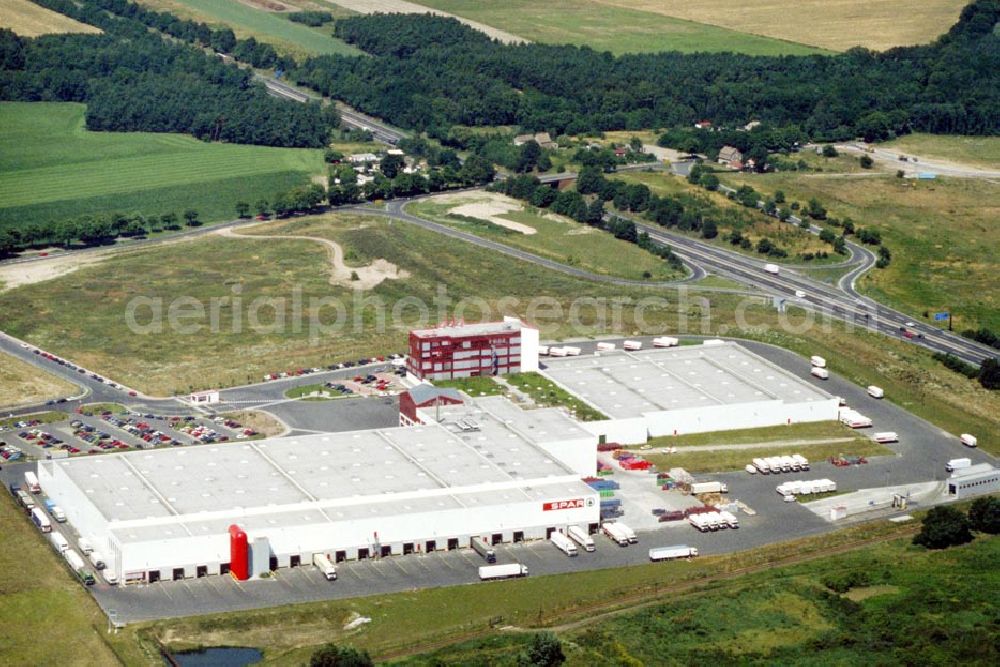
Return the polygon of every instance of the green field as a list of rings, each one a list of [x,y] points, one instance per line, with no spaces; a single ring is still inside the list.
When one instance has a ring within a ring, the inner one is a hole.
[[[311,175],[324,173],[321,150],[204,143],[186,135],[158,133],[111,133],[91,132],[84,130],[84,105],[63,103],[0,103],[0,226],[12,226],[115,211],[151,215],[197,209],[203,221],[235,218],[234,203],[240,199],[252,203],[261,198],[270,199],[275,193],[308,182]]]
[[[220,23],[230,26],[239,38],[254,36],[257,40],[268,42],[281,52],[305,55],[338,54],[343,55],[357,55],[361,52],[332,35],[333,23],[315,28],[290,21],[282,13],[266,11],[242,3],[237,0],[142,0],[141,4],[163,11],[169,11],[179,16],[205,22],[209,24]],[[338,16],[348,15],[348,11],[333,5],[324,5],[323,10]]]
[[[957,136],[951,135],[937,135],[914,133],[879,145],[880,146],[924,158],[936,158],[988,169],[1000,169],[1000,137]]]
[[[942,178],[932,181],[903,180],[888,176],[880,178],[846,178],[823,174],[776,173],[761,175],[724,175],[722,181],[732,186],[747,183],[767,195],[782,189],[789,200],[807,201],[814,196],[837,218],[851,217],[858,226],[879,229],[885,245],[893,252],[889,268],[871,271],[857,283],[861,289],[877,299],[919,318],[925,312],[952,311],[955,329],[987,327],[1000,330],[1000,290],[995,277],[1000,273],[1000,228],[996,224],[1000,199],[1000,183],[983,179],[958,179]]]
[[[0,495],[0,572],[0,618],[4,619],[3,639],[0,643],[0,665],[110,665],[125,660],[134,663],[145,660],[136,643],[122,644],[114,654],[104,638],[107,632],[107,619],[90,596],[75,579],[63,559],[58,557],[9,495],[5,492]]]
[[[738,445],[790,440],[834,438],[857,435],[855,431],[846,428],[836,421],[823,421],[819,422],[807,422],[771,427],[697,433],[651,438],[648,443],[655,447],[681,447],[715,445]]]
[[[519,208],[521,204],[515,200],[488,193],[471,193],[466,196],[456,197],[449,196],[446,204],[430,199],[408,206],[410,213],[438,222],[596,274],[617,276],[635,280],[665,281],[683,278],[683,272],[675,270],[666,262],[633,244],[616,239],[609,234],[563,217],[545,213],[529,206],[525,210],[508,212],[496,217],[533,228],[537,233],[529,235],[508,229],[482,218],[451,214],[450,210],[465,204],[499,199]]]
[[[590,47],[598,51],[609,51],[615,54],[664,51],[701,52],[731,51],[753,55],[793,55],[826,53],[820,49],[793,42],[743,33],[728,29],[666,16],[657,13],[610,6],[594,0],[550,0],[544,3],[531,0],[511,0],[501,3],[488,3],[475,0],[416,0],[419,4],[447,12],[503,30],[532,41],[561,44],[567,43]]]
[[[737,578],[671,597],[669,601],[558,631],[569,667],[592,665],[727,665],[731,664],[838,665],[941,664],[990,665],[1000,660],[995,600],[1000,591],[1000,571],[988,565],[1000,559],[1000,538],[982,535],[969,545],[940,552],[927,551],[901,539],[826,559]],[[532,635],[498,631],[486,637],[395,663],[409,665],[451,665],[484,664],[513,667]],[[678,563],[662,565],[680,569],[691,565]]]
[[[812,462],[822,462],[834,456],[860,456],[869,457],[891,455],[893,450],[858,435],[852,442],[798,445],[780,445],[749,449],[725,449],[709,451],[686,451],[680,448],[677,453],[669,454],[639,453],[663,471],[673,467],[681,467],[692,473],[713,473],[743,470],[754,458],[801,454]]]
[[[505,394],[505,389],[501,385],[493,381],[490,377],[478,376],[473,377],[461,378],[450,380],[437,380],[433,381],[434,386],[445,388],[452,388],[460,390],[473,397],[476,397],[484,395],[493,396]]]

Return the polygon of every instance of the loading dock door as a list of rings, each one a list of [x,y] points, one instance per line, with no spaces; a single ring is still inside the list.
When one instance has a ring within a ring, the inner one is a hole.
[[[426,547],[425,549],[426,553],[430,553],[436,550],[436,540],[428,540],[426,543]]]
[[[358,560],[370,558],[370,553],[368,548],[359,548],[358,553]]]
[[[230,563],[222,563],[220,566],[220,574],[223,575],[229,574],[231,570],[231,566]]]
[[[160,581],[160,571],[158,570],[148,571],[148,575],[147,579],[149,583],[154,583]]]
[[[346,551],[341,550],[335,552],[335,562],[338,563],[346,561]],[[360,553],[359,554],[359,558],[361,558]]]
[[[278,560],[276,556],[269,556],[269,570],[274,571],[278,569]]]
[[[173,568],[173,580],[175,581],[184,579],[184,567],[180,568]]]
[[[301,555],[291,555],[290,558],[290,567],[299,567],[301,564]]]
[[[524,535],[523,531],[515,531],[513,534],[513,542],[515,543],[524,542]]]
[[[207,566],[203,565],[197,566],[196,575],[197,578],[201,578],[206,577],[208,573]]]
[[[414,543],[403,543],[403,555],[409,555],[414,552]]]
[[[386,557],[391,556],[391,546],[389,545],[383,545],[381,548],[380,553],[381,557]]]
[[[503,538],[502,534],[498,533],[497,534],[493,534],[491,537],[491,544],[494,545],[502,543],[503,539]]]
[[[458,538],[449,538],[447,542],[447,551],[456,550],[459,548],[459,542]]]
[[[550,538],[552,535],[556,530],[554,527],[550,527],[546,529],[546,539]]]

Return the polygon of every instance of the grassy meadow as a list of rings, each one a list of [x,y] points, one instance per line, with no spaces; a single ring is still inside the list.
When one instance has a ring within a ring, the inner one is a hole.
[[[550,259],[594,273],[637,280],[665,281],[683,277],[683,273],[674,269],[666,262],[633,244],[616,239],[609,234],[570,219],[527,206],[521,211],[513,210],[496,217],[528,226],[537,232],[531,235],[508,229],[485,219],[449,213],[453,209],[467,203],[499,199],[520,209],[522,205],[516,200],[491,194],[471,193],[462,198],[449,197],[446,203],[431,199],[412,204],[407,208],[413,214]]]
[[[79,387],[8,354],[0,353],[0,405],[5,407],[36,403],[40,401],[75,395],[81,392]]]
[[[49,34],[78,33],[101,33],[100,29],[77,21],[57,12],[45,8],[26,0],[0,0],[0,27],[9,28],[22,37],[33,37]]]
[[[755,35],[796,42],[834,51],[843,51],[856,46],[877,50],[929,42],[947,31],[957,20],[968,0],[929,0],[921,2],[918,10],[907,0],[881,0],[877,2],[862,0],[718,0],[695,3],[678,0],[594,0],[599,4],[631,11],[644,11],[665,16],[713,25]]]
[[[63,559],[58,557],[10,495],[5,492],[0,495],[0,579],[0,618],[4,619],[4,637],[0,644],[0,665],[110,665],[126,661],[137,664],[149,661],[152,655],[143,654],[136,643],[121,644],[113,653],[107,642],[107,619],[92,598],[77,581]]]
[[[852,218],[858,226],[877,229],[892,254],[891,265],[885,269],[872,271],[858,282],[861,290],[916,317],[925,312],[952,311],[955,329],[986,327],[1000,330],[1000,292],[995,278],[1000,272],[1000,230],[995,223],[1000,213],[1000,184],[989,180],[940,178],[932,181],[918,181],[891,177],[845,178],[834,175],[803,173],[777,173],[761,175],[725,175],[722,180],[733,187],[746,182],[767,195],[782,189],[789,200],[807,201],[814,196],[837,218]]]
[[[203,22],[212,25],[223,24],[231,27],[238,38],[253,38],[272,44],[279,52],[302,56],[331,54],[350,55],[360,55],[360,51],[332,35],[332,23],[315,28],[291,21],[281,12],[268,11],[252,2],[243,3],[238,0],[140,0],[140,4],[162,11],[168,11],[179,17]],[[336,16],[343,16],[351,13],[333,4],[321,3],[323,11],[328,11]]]
[[[476,0],[416,0],[419,4],[479,22],[536,42],[587,46],[598,51],[609,51],[615,54],[668,51],[697,52],[716,52],[729,51],[755,55],[800,55],[824,52],[818,48],[796,43],[794,39],[785,40],[750,34],[739,29],[724,28],[672,17],[642,8],[614,6],[601,0],[550,0],[544,3],[531,0],[510,0],[500,3],[480,2]]]
[[[914,133],[880,144],[879,146],[926,158],[946,160],[988,169],[1000,169],[1000,137],[990,137],[951,135],[938,135],[919,133]]]
[[[44,223],[71,217],[115,211],[156,215],[169,212],[180,214],[189,207],[198,210],[203,221],[235,218],[234,203],[241,199],[251,204],[259,198],[270,199],[275,193],[308,182],[312,175],[325,173],[320,150],[205,143],[184,135],[161,133],[113,133],[91,132],[84,129],[84,105],[64,103],[0,103],[0,227],[29,223]]]
[[[822,462],[833,456],[863,456],[868,457],[892,455],[893,451],[862,436],[854,434],[852,442],[842,442],[800,445],[779,445],[749,449],[724,449],[708,451],[686,451],[681,448],[678,452],[671,454],[659,454],[640,452],[644,458],[649,460],[661,470],[666,470],[672,467],[681,467],[692,473],[713,473],[743,470],[754,458],[801,454],[812,462]],[[852,436],[849,432],[840,436]]]
[[[557,629],[569,667],[603,664],[636,665],[675,664],[759,664],[837,665],[860,664],[994,664],[998,657],[994,598],[1000,590],[1000,573],[986,565],[1000,557],[1000,539],[982,534],[971,544],[941,552],[927,551],[901,539],[811,562],[735,578],[681,594],[641,609],[598,618],[578,626]],[[393,663],[403,665],[517,665],[517,655],[528,646],[532,636],[518,633],[493,633],[488,636]],[[851,577],[859,582],[840,594]],[[689,564],[666,564],[665,568],[686,568]]]

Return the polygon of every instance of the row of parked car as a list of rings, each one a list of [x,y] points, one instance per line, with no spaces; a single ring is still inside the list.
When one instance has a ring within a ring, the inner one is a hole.
[[[370,358],[362,358],[331,364],[325,368],[318,367],[312,368],[303,368],[282,372],[274,373],[270,373],[263,376],[264,381],[270,381],[287,378],[349,368],[360,367],[384,362],[393,360],[402,359],[405,355],[398,353],[394,353],[387,356],[378,356]]]

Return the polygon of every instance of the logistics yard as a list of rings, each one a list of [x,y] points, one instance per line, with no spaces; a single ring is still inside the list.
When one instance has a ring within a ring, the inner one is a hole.
[[[88,522],[86,530],[114,537],[115,553],[131,554],[145,565],[113,564],[116,577],[146,579],[146,583],[112,586],[101,580],[91,589],[105,610],[113,609],[120,622],[320,600],[476,581],[482,557],[465,546],[477,529],[450,524],[439,502],[468,504],[482,484],[522,488],[535,475],[556,475],[553,482],[531,484],[539,508],[549,498],[594,500],[578,518],[530,518],[529,500],[524,519],[485,530],[500,563],[521,563],[533,575],[646,563],[649,547],[686,543],[706,554],[738,551],[779,540],[823,533],[836,527],[826,512],[782,501],[774,487],[795,480],[831,479],[840,495],[866,489],[866,501],[852,510],[847,522],[892,514],[892,494],[916,482],[932,482],[910,496],[910,510],[943,500],[946,461],[966,454],[978,462],[994,461],[983,452],[962,447],[955,438],[835,375],[824,381],[810,377],[808,360],[771,346],[744,342],[739,346],[699,345],[630,354],[632,358],[653,360],[664,355],[731,354],[825,404],[829,390],[872,419],[875,430],[894,430],[900,440],[887,446],[893,455],[872,457],[867,464],[842,467],[812,459],[810,471],[766,476],[735,472],[695,475],[728,486],[725,502],[739,501],[738,528],[701,533],[684,520],[661,522],[653,510],[676,513],[701,504],[695,497],[664,490],[648,470],[624,470],[608,454],[599,455],[619,489],[611,495],[625,512],[617,519],[638,530],[639,545],[623,549],[603,535],[594,534],[596,550],[569,559],[544,538],[547,530],[575,522],[596,529],[598,507],[609,508],[607,491],[602,496],[580,481],[597,445],[597,435],[553,408],[524,411],[503,397],[475,399],[468,405],[424,409],[424,420],[445,419],[431,426],[396,428],[396,402],[380,398],[328,402],[278,401],[279,406],[323,406],[334,411],[304,413],[310,424],[332,434],[313,434],[292,420],[292,436],[255,443],[221,444],[43,463],[40,476],[44,492],[71,506],[95,508],[68,520]],[[436,495],[435,487],[445,491],[419,532],[397,533],[381,512],[338,546],[327,538],[307,538],[310,523],[329,521],[327,506],[378,507],[387,501],[420,511],[418,495]],[[213,575],[229,563],[227,526],[236,520],[251,536],[267,534],[273,577],[243,582]],[[580,357],[541,359],[543,373],[592,360],[611,362],[623,352],[596,352],[597,342],[579,342]],[[180,539],[187,547],[171,550],[177,559],[153,567],[142,540]],[[337,563],[337,581],[328,583],[308,559],[320,547]],[[324,451],[362,450],[337,461],[365,456],[335,473],[322,471]],[[330,483],[330,474],[346,475],[344,483],[382,492],[350,498]],[[520,442],[518,460],[501,457],[492,448],[502,433]],[[528,458],[537,447],[577,458],[566,464]],[[228,472],[224,478],[188,479],[183,466]],[[254,511],[242,499],[254,486],[269,490]],[[437,456],[407,458],[415,444],[438,448]],[[25,466],[6,466],[1,473],[7,482],[20,481]],[[111,483],[93,489],[93,479],[132,479],[122,491]],[[285,392],[287,380],[265,383],[253,391]],[[291,525],[280,519],[286,510],[300,507]],[[377,407],[359,415],[341,405]],[[222,397],[248,396],[245,389],[222,392]],[[369,460],[373,446],[390,458]],[[206,535],[200,548],[188,532]],[[210,507],[242,509],[201,514]],[[124,521],[119,529],[106,522],[113,517]],[[565,447],[549,440],[558,431]],[[119,472],[104,475],[105,465]],[[576,440],[562,436],[576,430]],[[652,345],[652,336],[637,341]],[[747,450],[746,463],[756,455]]]

